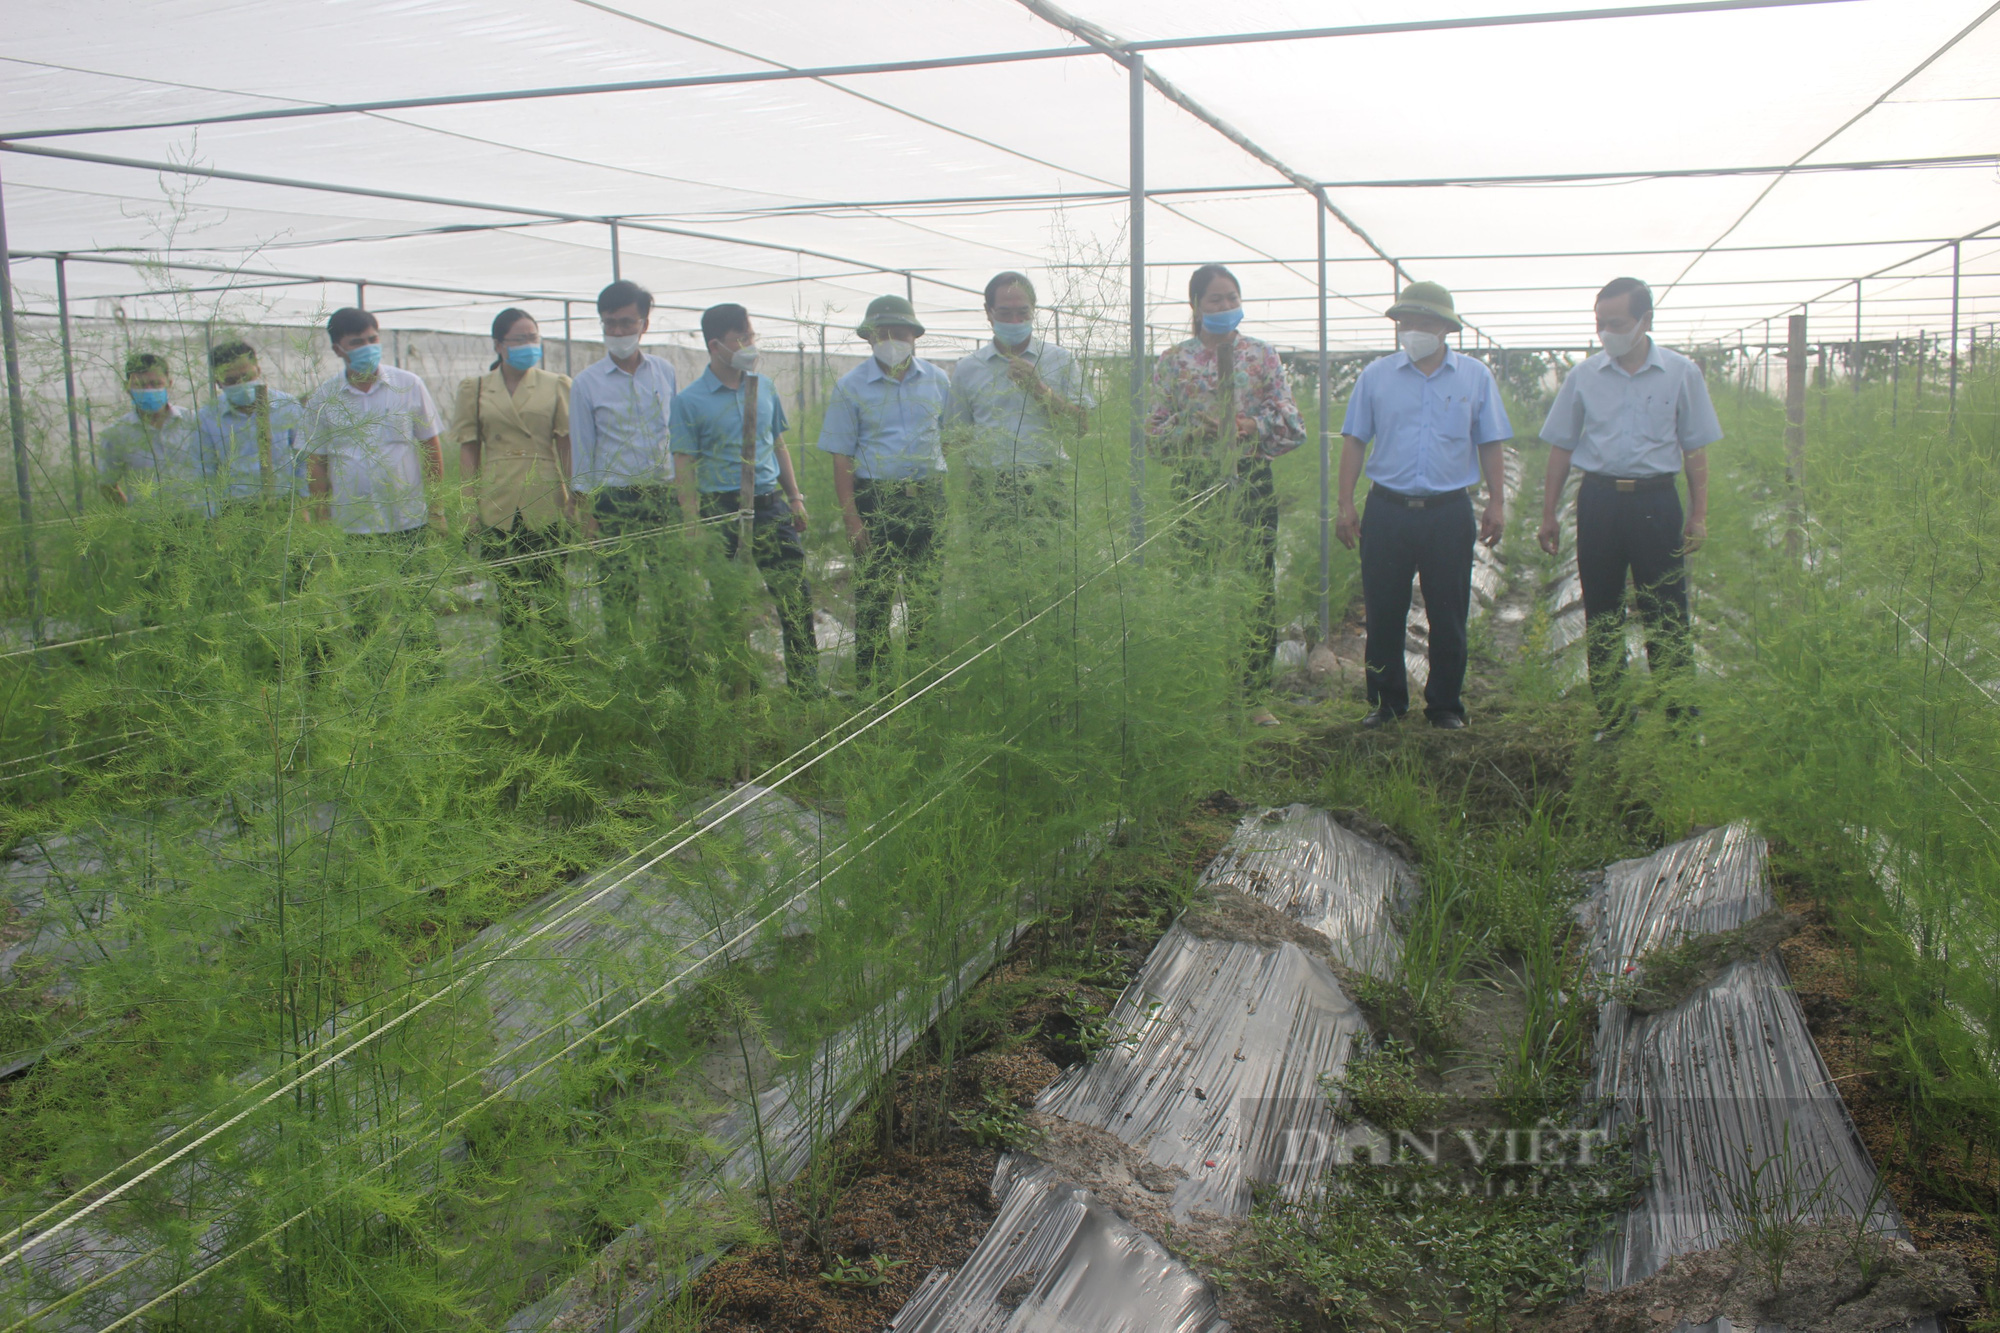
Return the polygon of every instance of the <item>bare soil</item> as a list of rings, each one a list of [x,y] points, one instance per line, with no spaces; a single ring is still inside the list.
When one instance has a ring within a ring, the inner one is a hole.
[[[1950,1322],[1954,1328],[1993,1328],[2000,1313],[2000,1249],[1992,1220],[1965,1206],[1965,1198],[2000,1199],[2000,1163],[1987,1156],[1968,1159],[1951,1144],[1914,1148],[1908,1095],[1874,1068],[1874,1037],[1856,953],[1841,937],[1825,906],[1811,895],[1809,886],[1778,876],[1773,886],[1786,910],[1799,916],[1802,928],[1778,946],[1816,1042],[1863,1141],[1920,1251],[1949,1253],[1961,1261],[1973,1285],[1975,1299]]]
[[[943,1064],[934,1033],[900,1063],[886,1114],[880,1099],[852,1118],[837,1144],[848,1165],[829,1223],[830,1253],[819,1253],[808,1244],[806,1219],[789,1193],[777,1207],[778,1238],[730,1254],[702,1275],[695,1292],[706,1333],[806,1332],[874,1333],[897,1311],[934,1267],[958,1267],[970,1255],[997,1212],[989,1187],[1002,1150],[978,1143],[966,1125],[998,1099],[1018,1108],[1026,1141],[1036,1134],[1028,1108],[1039,1091],[1088,1052],[1076,1014],[1105,1013],[1175,915],[1176,894],[1215,858],[1246,806],[1222,792],[1193,806],[1155,848],[1117,850],[1104,860],[1077,911],[1030,930],[962,1003],[968,1045]],[[840,1284],[821,1276],[839,1263],[871,1266],[879,1255],[885,1268],[879,1286]],[[1083,1153],[1049,1158],[1084,1172]],[[1148,1191],[1128,1175],[1135,1202]],[[1088,983],[1077,978],[1079,959],[1088,960]],[[1047,1157],[1061,1145],[1030,1145]]]

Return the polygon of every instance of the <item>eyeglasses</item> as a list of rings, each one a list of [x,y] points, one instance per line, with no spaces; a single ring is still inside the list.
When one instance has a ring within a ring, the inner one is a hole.
[[[1036,309],[1032,306],[1017,306],[1015,307],[993,307],[990,312],[993,318],[1002,322],[1020,323],[1030,320]]]

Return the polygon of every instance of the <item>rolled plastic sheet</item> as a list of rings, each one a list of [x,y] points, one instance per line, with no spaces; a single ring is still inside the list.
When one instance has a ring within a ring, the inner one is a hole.
[[[1637,1160],[1650,1161],[1651,1175],[1637,1203],[1593,1255],[1593,1284],[1611,1290],[1655,1274],[1672,1256],[1722,1246],[1741,1233],[1746,1213],[1798,1222],[1865,1216],[1869,1230],[1908,1239],[1814,1044],[1781,959],[1774,952],[1727,961],[1718,974],[1665,1011],[1639,1015],[1615,997],[1601,1007],[1590,1095],[1604,1107],[1597,1126],[1609,1139],[1631,1135]],[[1743,926],[1772,908],[1764,842],[1745,827],[1732,824],[1609,868],[1601,888],[1582,908],[1593,968],[1604,978],[1626,978],[1654,950]],[[1935,1321],[1919,1321],[1912,1329],[1936,1329]],[[1725,1320],[1702,1329],[1721,1333]]]
[[[1166,932],[1112,1011],[1110,1045],[1043,1091],[1037,1108],[1054,1121],[1109,1135],[1139,1159],[1138,1173],[1172,1188],[1165,1215],[1194,1229],[1248,1215],[1253,1182],[1295,1197],[1317,1180],[1338,1129],[1320,1077],[1341,1070],[1366,1022],[1340,984],[1342,968],[1388,976],[1401,956],[1394,912],[1415,898],[1416,878],[1397,857],[1310,807],[1296,805],[1247,817],[1202,877],[1203,903]],[[1016,1152],[994,1186],[1008,1189],[1002,1214],[961,1270],[933,1274],[890,1327],[900,1330],[1220,1328],[1212,1309],[1178,1295],[1201,1283],[1185,1266],[1158,1268],[1147,1249],[1143,1263],[1084,1221],[1105,1204],[1071,1181]],[[1153,1322],[1088,1322],[1087,1311],[1144,1311]],[[1234,893],[1256,901],[1241,912],[1224,904]],[[1001,1298],[1036,1294],[1042,1303],[1007,1305]]]
[[[936,1269],[887,1326],[894,1333],[1190,1333],[1224,1333],[1232,1326],[1220,1317],[1208,1285],[1179,1262],[1159,1242],[1051,1168],[1022,1154],[1008,1153],[1001,1160],[991,1187],[1001,1209],[985,1242],[955,1274]]]
[[[1344,828],[1329,814],[1298,803],[1244,820],[1204,874],[1203,887],[1236,890],[1259,901],[1324,937],[1331,958],[1340,965],[1386,979],[1393,976],[1400,962],[1402,940],[1394,918],[1414,906],[1420,888],[1415,874],[1401,858],[1380,844]]]

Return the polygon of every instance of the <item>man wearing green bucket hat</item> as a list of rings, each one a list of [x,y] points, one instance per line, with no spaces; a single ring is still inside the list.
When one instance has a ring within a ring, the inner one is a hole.
[[[1409,707],[1404,648],[1414,578],[1420,583],[1429,624],[1425,711],[1434,726],[1451,730],[1465,726],[1463,699],[1474,536],[1492,546],[1499,542],[1504,524],[1503,443],[1513,435],[1497,386],[1485,363],[1450,350],[1445,336],[1462,328],[1451,294],[1437,282],[1407,284],[1386,314],[1396,323],[1399,350],[1365,367],[1350,397],[1343,426],[1337,535],[1349,549],[1359,543],[1366,616],[1365,670],[1371,712],[1362,724],[1373,729],[1395,722]],[[1353,496],[1363,465],[1371,482],[1364,519],[1355,512]],[[1487,489],[1484,512],[1475,523],[1471,493],[1484,477]]]
[[[945,461],[942,448],[942,427],[950,397],[950,379],[942,369],[916,356],[915,345],[926,332],[907,299],[889,294],[872,300],[856,333],[871,345],[873,356],[837,381],[818,440],[819,447],[834,456],[836,493],[856,558],[854,585],[857,684],[865,690],[872,685],[878,663],[888,650],[891,613],[899,576],[907,608],[905,653],[915,661],[941,594],[946,520]]]

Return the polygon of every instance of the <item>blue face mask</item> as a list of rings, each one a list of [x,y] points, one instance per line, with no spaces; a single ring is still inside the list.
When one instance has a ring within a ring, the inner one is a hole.
[[[380,367],[382,355],[381,344],[366,344],[353,349],[346,354],[347,365],[350,373],[365,377],[376,372]]]
[[[157,413],[168,405],[169,391],[161,387],[160,389],[140,389],[128,391],[136,409],[142,413]]]
[[[542,360],[542,348],[540,344],[525,345],[509,346],[505,352],[505,360],[510,367],[520,370],[535,368]]]
[[[1240,306],[1227,311],[1216,313],[1204,313],[1201,318],[1203,329],[1210,334],[1223,334],[1232,332],[1240,325],[1244,312]]]
[[[258,392],[262,387],[261,381],[254,381],[223,386],[222,391],[227,402],[236,408],[249,408],[255,405]]]
[[[1032,335],[1032,322],[1013,323],[1009,322],[996,322],[992,325],[996,341],[1010,345],[1017,345],[1028,341]]]

